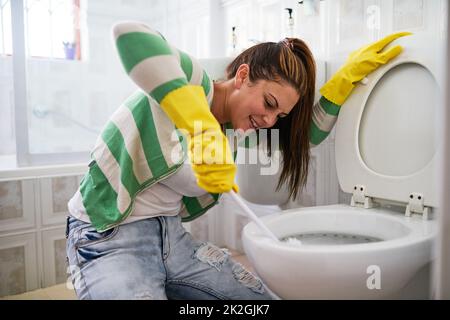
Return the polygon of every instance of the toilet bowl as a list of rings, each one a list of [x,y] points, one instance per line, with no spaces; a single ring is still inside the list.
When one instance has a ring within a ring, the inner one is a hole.
[[[425,299],[430,297],[429,276],[433,252],[432,247],[437,229],[433,213],[437,205],[436,182],[436,167],[439,156],[439,137],[435,136],[436,118],[439,106],[439,78],[436,61],[416,49],[418,44],[407,38],[401,42],[405,49],[402,55],[372,73],[358,85],[341,109],[336,126],[335,145],[336,167],[341,188],[345,192],[352,194],[351,203],[345,204],[291,209],[261,218],[279,238],[295,237],[303,243],[295,246],[275,242],[264,236],[253,222],[245,226],[242,235],[243,247],[256,272],[271,292],[282,299]]]
[[[248,257],[255,267],[256,271],[268,288],[279,297],[285,299],[361,299],[402,298],[399,292],[411,283],[413,277],[429,264],[433,237],[435,230],[435,223],[431,220],[424,220],[419,217],[405,217],[400,213],[394,214],[382,209],[371,209],[369,214],[366,209],[357,208],[344,205],[327,206],[287,210],[282,214],[269,216],[262,218],[268,227],[280,238],[295,236],[302,241],[302,246],[287,246],[282,243],[276,243],[261,234],[257,226],[252,223],[245,227],[243,235],[244,247]],[[429,291],[425,280],[418,292],[404,292],[412,298],[427,298]]]

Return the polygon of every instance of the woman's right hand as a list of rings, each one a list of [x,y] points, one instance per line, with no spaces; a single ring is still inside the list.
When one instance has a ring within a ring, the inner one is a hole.
[[[178,129],[183,129],[188,137],[189,143],[189,154],[193,170],[196,176],[199,187],[210,193],[223,193],[233,190],[237,192],[238,188],[234,181],[236,170],[229,144],[227,139],[221,130],[220,125],[211,112],[204,93],[202,87],[196,86],[188,85],[170,92],[161,102],[161,106],[166,113]]]
[[[234,163],[228,141],[221,130],[209,129],[191,137],[189,151],[190,149],[190,158],[193,170],[196,176],[198,186],[211,193],[222,193],[233,190],[238,193],[238,187],[234,182],[236,171],[236,166]]]

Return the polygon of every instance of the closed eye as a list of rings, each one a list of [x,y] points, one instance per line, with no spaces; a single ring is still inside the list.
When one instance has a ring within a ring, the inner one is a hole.
[[[276,109],[277,107],[272,104],[265,98],[264,101],[265,99],[265,104],[267,108],[272,109]]]
[[[265,97],[265,104],[268,109],[272,109],[273,110],[278,109],[278,107],[273,105],[274,104],[271,104]],[[278,120],[279,119],[283,118],[289,115],[283,112],[281,114],[280,112],[277,116]]]
[[[264,99],[266,108],[273,110],[279,109],[278,108],[278,103],[276,99],[274,97],[276,104],[277,105],[272,104],[265,96]],[[279,119],[280,119],[288,116],[289,115],[283,112],[282,112],[277,115],[278,120]]]

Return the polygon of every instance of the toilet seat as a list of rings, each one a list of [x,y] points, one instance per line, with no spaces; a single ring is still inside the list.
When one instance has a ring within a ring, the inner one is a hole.
[[[420,207],[436,207],[438,201],[434,183],[438,154],[434,136],[436,124],[435,114],[439,105],[435,90],[438,90],[436,70],[433,61],[425,61],[403,55],[395,60],[371,73],[365,80],[363,85],[357,86],[352,94],[342,107],[336,125],[335,150],[338,179],[343,191],[353,194],[352,204],[370,207],[370,200],[374,198],[407,205],[411,203]]]

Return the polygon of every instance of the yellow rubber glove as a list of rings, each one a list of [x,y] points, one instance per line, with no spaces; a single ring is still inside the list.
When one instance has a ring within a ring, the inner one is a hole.
[[[197,184],[206,191],[212,193],[223,193],[232,190],[238,192],[238,188],[234,181],[236,169],[227,139],[223,133],[219,124],[211,112],[202,87],[200,86],[187,85],[169,93],[161,102],[160,105],[178,129],[185,129],[189,140],[189,150],[192,167],[197,179]]]
[[[401,32],[392,34],[378,41],[363,47],[351,53],[346,62],[332,77],[320,90],[320,93],[328,100],[339,106],[343,104],[355,86],[356,82],[361,80],[370,73],[375,70],[381,65],[386,63],[398,55],[403,51],[402,47],[398,45],[384,52],[381,51],[389,44],[396,39],[405,36],[412,34],[409,32]]]

